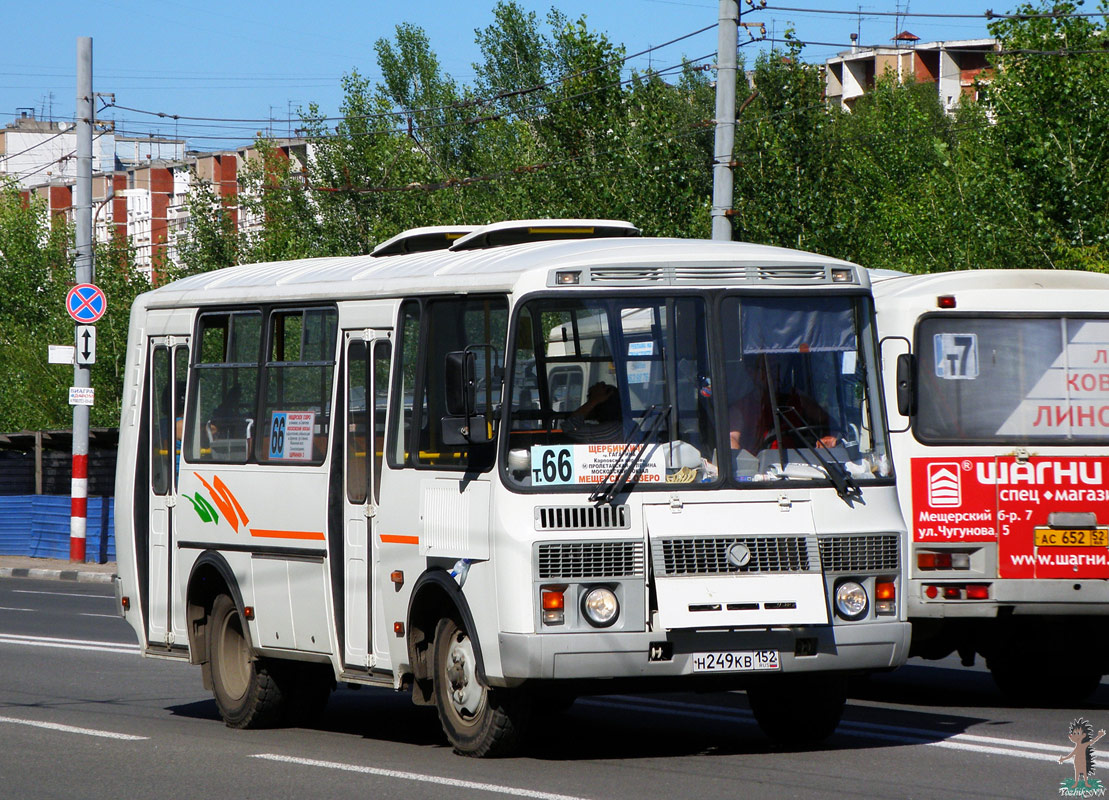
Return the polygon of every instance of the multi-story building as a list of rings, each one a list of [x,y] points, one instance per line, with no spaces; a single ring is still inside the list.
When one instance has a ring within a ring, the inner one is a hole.
[[[887,73],[894,75],[901,82],[912,80],[923,83],[935,84],[938,97],[946,111],[953,112],[963,98],[976,99],[978,82],[989,77],[988,54],[998,50],[997,40],[991,38],[921,43],[915,35],[905,31],[894,38],[893,46],[855,47],[825,61],[826,97],[831,102],[838,102],[846,110],[852,109],[857,99],[874,88],[876,79]]]
[[[95,133],[93,160],[93,239],[106,243],[114,237],[125,237],[133,252],[136,265],[149,275],[165,264],[176,263],[178,239],[187,232],[189,220],[188,198],[196,180],[209,184],[227,211],[236,230],[249,232],[261,226],[261,219],[246,213],[239,202],[243,169],[260,155],[253,144],[228,151],[202,153],[185,151],[185,140],[121,137],[108,130]],[[73,222],[76,169],[76,134],[73,124],[37,120],[27,112],[0,132],[0,182],[6,177],[18,184],[25,196],[42,198],[47,215]],[[275,155],[292,161],[294,172],[302,172],[308,156],[308,143],[300,139],[274,140]]]

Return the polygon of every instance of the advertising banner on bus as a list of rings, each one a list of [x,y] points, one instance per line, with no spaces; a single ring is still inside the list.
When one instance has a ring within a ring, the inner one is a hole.
[[[1104,481],[1109,472],[1109,457],[1032,457],[1021,461],[1013,456],[955,458],[912,458],[912,527],[914,541],[924,543],[998,542],[998,576],[1002,578],[1109,578],[1109,490]]]

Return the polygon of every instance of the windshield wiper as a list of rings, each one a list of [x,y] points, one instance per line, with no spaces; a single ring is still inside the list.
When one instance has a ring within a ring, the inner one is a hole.
[[[850,505],[853,500],[861,497],[861,489],[839,461],[833,457],[821,453],[822,449],[814,432],[814,426],[808,423],[798,409],[792,406],[780,406],[774,405],[773,409],[776,424],[783,424],[820,465],[832,483],[838,495]],[[785,454],[785,445],[779,434],[778,440],[784,470]],[[797,425],[788,416],[790,411],[801,424]]]
[[[621,492],[629,479],[634,474],[648,447],[648,443],[652,441],[669,413],[671,406],[655,404],[649,407],[629,435],[627,442],[612,466],[589,499],[596,504],[609,503]],[[655,415],[649,428],[645,428],[645,424],[652,415]]]

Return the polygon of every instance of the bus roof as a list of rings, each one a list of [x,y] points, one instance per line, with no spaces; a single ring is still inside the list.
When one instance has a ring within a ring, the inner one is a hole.
[[[699,240],[626,237],[545,241],[461,251],[444,250],[379,257],[370,256],[328,257],[248,264],[191,276],[144,294],[143,301],[148,307],[285,300],[346,299],[427,293],[528,291],[548,286],[554,271],[581,269],[585,283],[597,287],[643,287],[725,285],[775,285],[812,286],[830,282],[831,268],[851,268],[857,275],[850,284],[869,286],[865,271],[849,262],[807,252],[747,243]]]
[[[870,269],[870,273],[875,295],[883,298],[921,296],[958,292],[1040,289],[1045,290],[1109,290],[1109,274],[1074,270],[983,269],[930,273],[917,275],[882,269]]]

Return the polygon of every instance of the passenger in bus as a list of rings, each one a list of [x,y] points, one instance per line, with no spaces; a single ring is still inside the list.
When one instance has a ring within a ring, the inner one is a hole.
[[[767,375],[767,365],[764,358],[749,357],[741,362],[743,368],[730,373],[728,418],[730,445],[732,452],[750,456],[768,448],[774,449],[782,446],[777,440],[779,432],[787,446],[793,446],[813,444],[817,447],[830,448],[837,444],[839,437],[830,428],[830,417],[818,402],[794,386],[778,386],[776,394],[777,405],[781,413],[776,428],[771,403]]]
[[[563,429],[571,438],[582,441],[618,441],[622,436],[623,429],[620,397],[616,387],[603,381],[593,384],[588,391],[586,401],[569,415],[563,425]]]
[[[206,426],[210,440],[231,437],[233,425],[239,419],[239,405],[243,387],[237,383],[232,385],[223,398],[213,411]]]

